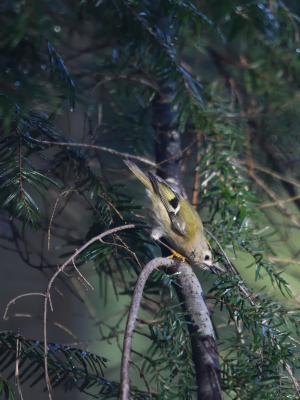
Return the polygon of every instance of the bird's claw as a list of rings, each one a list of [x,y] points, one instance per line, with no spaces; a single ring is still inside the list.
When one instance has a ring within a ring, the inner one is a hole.
[[[172,250],[172,255],[171,255],[166,258],[170,258],[170,259],[174,257],[176,257],[183,261],[184,262],[189,260],[185,257],[184,257],[172,249],[171,252]]]

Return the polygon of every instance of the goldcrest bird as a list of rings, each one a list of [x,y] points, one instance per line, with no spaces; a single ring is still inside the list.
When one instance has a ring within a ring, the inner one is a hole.
[[[148,177],[139,169],[135,163],[128,159],[123,161],[128,167],[145,186],[148,199],[148,214],[152,229],[151,237],[156,241],[163,237],[173,249],[172,254],[181,258],[186,258],[192,264],[204,269],[213,264],[212,252],[204,236],[202,222],[196,210],[180,195],[175,191],[161,178],[148,171]]]

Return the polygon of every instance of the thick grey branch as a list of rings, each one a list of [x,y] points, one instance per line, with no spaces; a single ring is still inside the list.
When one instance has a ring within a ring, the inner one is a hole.
[[[184,309],[188,312],[186,318],[191,336],[193,359],[195,365],[197,389],[197,400],[219,400],[223,399],[220,386],[220,369],[216,343],[212,326],[199,281],[188,264],[184,263],[173,265],[171,269],[175,272],[182,272],[178,277],[180,286],[174,285],[175,289]],[[171,109],[170,103],[163,102],[157,97],[155,105],[155,116],[157,136],[156,153],[156,162],[162,166],[163,170],[158,171],[158,174],[169,183],[171,187],[181,194],[182,188],[180,181],[181,163],[181,158],[177,156],[180,152],[180,135],[177,129],[178,125],[174,118],[174,110]],[[172,90],[165,94],[172,97]]]
[[[182,272],[176,277],[180,286],[174,286],[183,308],[187,313],[186,319],[191,337],[192,350],[196,373],[197,387],[197,396],[198,400],[223,400],[220,384],[220,373],[219,358],[213,329],[208,310],[204,298],[203,292],[200,283],[192,269],[187,263],[181,263],[178,265],[170,267],[172,272]]]
[[[195,364],[198,389],[198,400],[223,400],[220,385],[220,372],[218,354],[213,329],[207,308],[205,302],[201,286],[191,267],[186,263],[172,261],[174,260],[163,258],[156,258],[148,263],[141,272],[136,284],[130,307],[125,333],[121,366],[121,387],[120,400],[128,400],[130,397],[130,386],[129,371],[130,355],[132,347],[133,334],[143,291],[146,281],[153,270],[158,267],[164,265],[169,267],[172,272],[182,272],[178,275],[178,279],[180,286],[176,286],[179,299],[184,303],[183,307],[188,313],[186,318],[189,323],[188,327],[191,334],[191,340],[193,353],[193,357]]]

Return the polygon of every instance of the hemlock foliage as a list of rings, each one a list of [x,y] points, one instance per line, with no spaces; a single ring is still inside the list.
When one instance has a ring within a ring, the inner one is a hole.
[[[127,153],[154,161],[156,138],[156,102],[170,103],[173,122],[180,133],[182,145],[182,180],[190,200],[194,201],[207,229],[216,237],[221,247],[207,236],[215,252],[215,259],[224,270],[229,265],[221,249],[226,251],[239,273],[200,273],[218,341],[224,399],[299,399],[300,389],[296,382],[299,365],[299,300],[289,274],[283,271],[288,265],[297,266],[297,247],[293,244],[299,240],[299,130],[300,8],[295,2],[258,1],[216,1],[142,0],[21,1],[9,0],[0,4],[0,65],[1,93],[0,200],[3,218],[18,226],[20,236],[25,240],[31,227],[37,235],[45,235],[50,224],[52,238],[58,238],[62,246],[72,246],[60,258],[60,264],[87,240],[108,229],[133,222],[143,222],[143,198],[124,184],[128,178],[120,161]],[[194,397],[196,385],[188,329],[174,290],[175,277],[162,270],[154,273],[146,285],[142,316],[135,335],[146,338],[143,355],[139,353],[139,371],[149,385],[154,399],[189,399]],[[124,230],[94,243],[76,257],[76,267],[81,269],[87,261],[93,263],[105,301],[112,290],[119,302],[131,295],[138,273],[147,262],[159,254],[159,248],[144,230]],[[61,343],[48,346],[48,369],[52,387],[64,385],[67,390],[80,391],[93,398],[117,398],[120,385],[105,372],[109,359]],[[6,399],[13,398],[14,366],[18,359],[19,385],[33,385],[44,378],[44,343],[3,330],[0,336],[0,393]],[[89,217],[89,232],[78,226],[78,236],[63,236],[75,226],[70,216],[66,228],[54,212],[56,200],[75,195],[82,200]],[[127,309],[115,324],[99,322],[99,340],[112,344],[109,351],[114,352],[118,343],[111,341],[123,333]],[[144,381],[134,382],[130,391],[133,398],[150,398]],[[57,268],[49,262],[49,279]],[[47,260],[47,249],[41,249],[42,259]],[[67,274],[77,275],[75,268],[70,266]],[[23,257],[24,264],[33,267],[28,258]],[[1,252],[6,249],[4,232]],[[73,296],[66,287],[64,296]],[[22,252],[13,242],[14,252]],[[121,179],[115,173],[123,169]]]

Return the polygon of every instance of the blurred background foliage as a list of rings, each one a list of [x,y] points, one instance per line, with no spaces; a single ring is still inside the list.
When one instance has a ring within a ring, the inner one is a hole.
[[[154,164],[157,139],[157,102],[170,105],[165,120],[180,132],[182,177],[185,195],[198,210],[207,229],[216,237],[240,273],[240,277],[197,271],[205,292],[219,346],[224,399],[300,398],[300,390],[290,376],[297,377],[299,342],[299,279],[300,137],[299,133],[300,5],[294,1],[260,1],[98,0],[8,0],[0,3],[0,105],[1,131],[0,168],[2,304],[3,314],[8,301],[22,293],[42,292],[59,264],[90,238],[108,229],[130,222],[145,222],[143,189],[121,162],[125,154],[143,157]],[[146,231],[127,231],[106,238],[105,243],[96,242],[77,258],[76,266],[95,288],[87,293],[72,264],[56,282],[53,297],[54,313],[49,315],[48,341],[52,343],[48,363],[55,399],[65,390],[64,398],[116,398],[118,390],[120,351],[128,306],[137,275],[146,262],[161,253]],[[155,398],[189,399],[195,395],[194,371],[187,328],[172,285],[175,278],[163,271],[155,273],[147,283],[134,342],[132,377],[132,398],[148,397],[147,381]],[[6,332],[0,334],[1,396],[12,399],[16,357],[21,377],[15,377],[18,389],[42,398],[44,386],[42,327],[43,300],[28,297],[12,306],[1,326]],[[219,265],[227,264],[216,243],[210,240]],[[238,288],[242,283],[253,292],[256,306]],[[139,163],[142,168],[150,168],[149,163]]]

